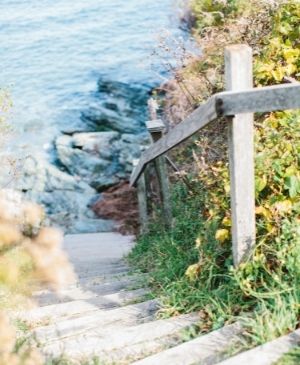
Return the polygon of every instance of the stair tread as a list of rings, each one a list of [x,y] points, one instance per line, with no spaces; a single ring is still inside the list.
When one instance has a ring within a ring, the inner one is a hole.
[[[35,294],[34,297],[38,302],[41,306],[71,301],[74,300],[87,300],[101,295],[112,294],[120,291],[120,290],[128,288],[129,289],[139,285],[141,285],[136,277],[128,277],[126,276],[110,282],[106,282],[90,286],[85,289],[84,286],[78,285],[80,286],[75,285],[66,289],[61,290],[57,293],[52,292],[48,290],[42,291]]]
[[[275,362],[280,359],[280,357],[296,346],[299,346],[300,340],[300,329],[299,329],[291,333],[252,349],[241,353],[235,356],[223,361],[218,363],[217,365],[246,365],[250,364],[261,365],[271,365]]]
[[[47,321],[50,317],[52,321],[62,320],[69,317],[79,316],[78,315],[95,311],[102,309],[112,309],[124,305],[130,301],[137,300],[150,292],[143,288],[130,291],[123,290],[116,293],[90,298],[87,300],[77,300],[34,308],[26,311],[22,311],[15,314],[16,317],[30,323],[45,321]]]
[[[119,326],[124,326],[135,325],[142,322],[142,320],[148,320],[152,319],[154,314],[158,308],[158,303],[154,299],[140,303],[130,305],[115,309],[107,310],[109,311],[102,310],[96,311],[89,315],[85,315],[77,318],[68,319],[55,324],[37,328],[34,332],[35,338],[40,342],[47,342],[60,339],[64,337],[71,336],[81,333],[81,334],[94,329],[98,329],[100,325],[102,330],[106,330],[111,325],[117,324]]]
[[[238,334],[242,333],[242,326],[238,323],[229,325],[217,330],[166,350],[145,358],[132,364],[137,365],[154,365],[158,364],[163,365],[191,365],[199,362],[202,365],[212,364],[219,360],[222,355],[222,352],[228,348],[230,344],[230,340],[234,340]]]
[[[158,320],[126,328],[119,328],[116,332],[104,333],[101,329],[90,331],[88,335],[81,335],[71,339],[72,340],[63,340],[47,345],[43,348],[43,352],[49,356],[58,356],[59,354],[63,354],[67,356],[75,357],[94,356],[99,355],[131,345],[148,341],[154,340],[161,337],[170,335],[199,321],[199,315],[194,313],[166,319]]]

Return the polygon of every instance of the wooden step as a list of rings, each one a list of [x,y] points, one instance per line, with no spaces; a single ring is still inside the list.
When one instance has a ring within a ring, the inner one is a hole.
[[[57,357],[61,355],[72,358],[83,359],[88,357],[97,356],[103,361],[111,358],[112,351],[119,351],[127,346],[132,346],[141,343],[151,343],[152,340],[157,341],[165,336],[169,336],[198,322],[199,318],[198,314],[188,314],[175,317],[169,319],[159,320],[126,328],[119,328],[118,331],[110,331],[108,332],[101,328],[90,331],[87,335],[80,335],[75,338],[57,341],[43,347],[44,354],[49,357]]]
[[[92,278],[90,277],[105,276],[112,275],[125,274],[129,272],[129,267],[122,261],[119,260],[113,263],[109,262],[98,262],[90,265],[86,264],[87,265],[79,265],[78,263],[75,269],[78,280],[83,279],[81,280]]]
[[[104,287],[104,284],[109,286],[111,284],[122,281],[128,282],[130,284],[127,286],[139,286],[143,285],[147,283],[148,277],[146,274],[134,274],[130,275],[126,274],[111,274],[107,275],[102,275],[79,279],[75,285],[77,287],[79,287],[85,290],[92,290],[99,285],[103,285]]]
[[[99,276],[116,275],[128,272],[130,270],[128,266],[125,262],[121,260],[114,261],[116,262],[99,261],[87,263],[76,263],[72,262],[75,270],[76,275],[78,279],[82,279],[87,278]]]
[[[191,365],[195,364],[208,365],[214,364],[220,360],[225,350],[229,348],[231,343],[242,331],[242,326],[238,323],[229,325],[205,335],[199,337],[159,353],[136,362],[134,362],[134,365],[179,365]]]
[[[67,235],[64,240],[64,247],[72,263],[77,264],[87,264],[97,262],[109,261],[114,262],[117,260],[121,260],[130,251],[134,244],[134,236],[124,236],[118,233],[111,232],[109,233],[81,234]]]
[[[34,332],[34,337],[40,344],[57,340],[85,333],[89,334],[101,327],[102,330],[110,331],[127,326],[133,326],[153,319],[154,315],[158,308],[158,303],[154,300],[126,306],[120,308],[109,310],[99,310],[89,315],[86,315],[76,318],[65,320],[55,324],[37,328]]]
[[[300,342],[300,329],[299,329],[289,334],[281,337],[265,344],[244,352],[226,360],[218,363],[218,365],[272,365],[278,360],[286,353],[294,347],[299,346]]]
[[[121,272],[129,269],[123,259],[130,251],[134,244],[134,240],[133,236],[124,236],[118,233],[112,232],[108,232],[106,233],[80,234],[67,235],[64,239],[64,248],[68,256],[74,267],[76,273],[79,278],[88,277],[106,274]]]
[[[107,294],[111,294],[119,292],[119,291],[127,288],[132,290],[137,289],[141,284],[136,277],[122,277],[122,278],[115,280],[111,282],[107,282],[95,285],[87,289],[83,287],[75,285],[67,289],[59,291],[58,294],[47,290],[38,292],[38,293],[32,297],[37,301],[40,306],[42,306],[60,303],[77,300],[86,300]]]
[[[133,301],[139,301],[150,292],[144,288],[131,291],[125,290],[112,294],[90,298],[87,300],[78,300],[34,308],[30,310],[15,313],[13,317],[18,318],[26,322],[33,327],[41,323],[47,324],[48,323],[55,323],[58,321],[94,312],[100,309],[111,309],[125,305]]]

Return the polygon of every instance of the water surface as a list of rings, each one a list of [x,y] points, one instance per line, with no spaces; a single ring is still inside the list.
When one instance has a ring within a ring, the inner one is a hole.
[[[80,116],[81,111],[89,106],[96,88],[99,77],[119,81],[147,83],[153,85],[160,81],[158,74],[151,70],[150,64],[154,64],[154,69],[160,69],[160,60],[150,56],[152,51],[158,44],[158,36],[167,28],[175,37],[180,34],[176,17],[176,5],[174,0],[74,0],[0,0],[0,42],[1,46],[0,61],[0,87],[9,87],[14,105],[11,121],[15,129],[13,149],[17,148],[24,155],[32,153],[36,155],[51,149],[51,144],[54,138],[65,126],[76,122]]]

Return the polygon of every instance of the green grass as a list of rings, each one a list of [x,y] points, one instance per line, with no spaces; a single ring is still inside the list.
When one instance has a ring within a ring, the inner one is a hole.
[[[184,312],[184,313],[199,310],[203,310],[203,316],[207,319],[204,325],[213,328],[218,328],[223,325],[225,321],[230,321],[234,316],[235,312],[239,312],[242,297],[238,285],[230,269],[232,265],[232,259],[229,247],[221,247],[215,240],[213,230],[207,233],[210,244],[206,246],[206,257],[199,260],[199,248],[194,244],[200,233],[204,228],[204,222],[200,213],[203,203],[201,189],[194,195],[189,194],[185,186],[179,183],[174,186],[173,203],[173,229],[165,230],[159,220],[151,225],[149,233],[138,238],[138,243],[129,256],[129,261],[136,269],[150,273],[150,284],[155,293],[159,296],[164,306],[161,315],[166,316]],[[191,280],[185,275],[187,268],[195,263],[199,263],[200,270],[196,280]],[[252,306],[251,300],[245,299],[247,306]]]
[[[162,303],[161,316],[165,317],[195,311],[200,311],[202,320],[199,326],[199,332],[205,332],[216,329],[238,320],[242,320],[245,327],[245,336],[233,351],[237,352],[239,345],[243,350],[266,342],[294,330],[297,326],[299,319],[299,306],[300,300],[298,260],[300,256],[299,234],[295,234],[291,223],[283,224],[282,233],[275,246],[270,249],[280,252],[280,248],[286,249],[286,255],[282,260],[289,260],[288,269],[274,272],[274,277],[267,272],[268,268],[256,259],[256,251],[249,261],[236,270],[232,265],[231,244],[221,244],[214,238],[215,228],[214,223],[205,224],[205,217],[200,213],[203,209],[204,193],[198,185],[197,194],[191,195],[182,183],[176,183],[173,188],[173,214],[174,220],[172,229],[166,230],[162,225],[159,217],[151,225],[148,233],[139,237],[135,247],[129,256],[129,261],[137,270],[149,273],[149,282],[155,296],[159,297]],[[191,276],[186,274],[188,267],[197,264],[197,272]],[[199,242],[199,236],[203,237],[205,229],[205,242]]]
[[[210,331],[237,320],[243,321],[245,328],[244,338],[232,351],[243,350],[266,342],[293,331],[300,325],[300,231],[299,226],[300,204],[300,148],[298,135],[300,131],[300,111],[286,111],[257,116],[255,128],[256,205],[257,241],[249,259],[237,268],[233,268],[231,248],[228,160],[226,156],[226,139],[218,139],[216,134],[199,134],[197,143],[190,144],[195,156],[203,156],[205,163],[200,163],[183,154],[185,171],[192,174],[195,194],[191,195],[180,182],[173,185],[173,227],[167,231],[162,225],[162,220],[157,213],[148,233],[140,237],[128,260],[136,269],[150,273],[150,285],[163,304],[161,315],[168,316],[200,310],[202,320],[199,328],[200,332]],[[292,0],[275,8],[265,9],[263,24],[269,33],[258,39],[254,28],[250,34],[258,47],[255,63],[255,82],[261,86],[281,82],[284,72],[291,72],[295,79],[299,77],[299,57],[287,57],[287,47],[292,54],[299,54],[299,22],[300,6],[299,1]],[[249,2],[234,0],[223,3],[209,1],[193,0],[196,29],[200,32],[208,26],[206,19],[217,28],[220,23],[220,36],[224,30],[222,24],[247,8]],[[219,151],[213,162],[206,161],[209,151]],[[254,24],[263,21],[252,12],[250,21]],[[218,53],[219,45],[211,38],[214,55]],[[220,11],[223,15],[219,22]],[[220,66],[218,58],[216,68]]]
[[[299,365],[300,363],[300,347],[298,347],[283,355],[282,357],[279,361],[274,364],[275,365]]]

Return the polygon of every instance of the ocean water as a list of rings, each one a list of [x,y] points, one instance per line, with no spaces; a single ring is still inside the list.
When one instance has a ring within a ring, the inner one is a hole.
[[[76,122],[80,117],[81,111],[89,106],[97,87],[97,80],[102,77],[111,80],[144,83],[154,85],[160,82],[160,75],[163,71],[159,57],[151,56],[152,52],[158,45],[158,38],[167,30],[174,38],[183,35],[179,29],[176,0],[54,0],[0,0],[0,88],[7,88],[11,94],[13,105],[9,120],[13,128],[11,148],[22,156],[33,154],[43,156],[48,156],[54,139],[65,126]]]

